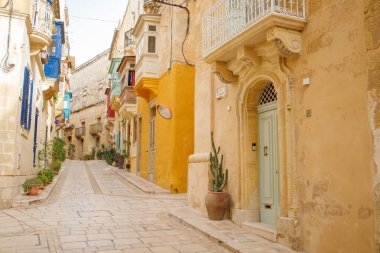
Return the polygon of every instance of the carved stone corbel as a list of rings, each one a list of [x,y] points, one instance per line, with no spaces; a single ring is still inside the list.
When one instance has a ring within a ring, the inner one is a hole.
[[[274,27],[267,32],[267,41],[269,42],[273,42],[282,56],[287,57],[298,55],[301,53],[301,33],[297,31],[285,29],[284,28]]]
[[[237,48],[237,60],[245,63],[248,65],[255,67],[259,67],[261,62],[261,59],[252,49],[245,46],[241,46]]]
[[[236,76],[228,69],[227,64],[228,63],[222,62],[213,62],[215,63],[211,64],[211,72],[217,74],[218,78],[224,83],[228,84],[229,83],[233,83],[238,81],[238,77]]]

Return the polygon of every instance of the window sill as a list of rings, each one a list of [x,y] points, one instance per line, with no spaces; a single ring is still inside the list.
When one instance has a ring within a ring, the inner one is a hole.
[[[22,127],[21,128],[21,136],[22,136],[26,139],[30,138],[29,137],[29,132]]]

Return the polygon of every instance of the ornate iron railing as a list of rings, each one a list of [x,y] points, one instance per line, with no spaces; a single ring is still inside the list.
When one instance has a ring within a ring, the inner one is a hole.
[[[212,51],[222,45],[236,35],[243,31],[251,25],[257,22],[272,14],[301,19],[305,19],[305,0],[219,0],[208,10],[203,14],[203,56],[207,55]]]
[[[131,34],[133,33],[133,29],[129,29],[131,30],[126,31],[124,35],[124,48],[126,48],[130,46],[135,44],[135,37]]]
[[[49,38],[52,34],[53,18],[53,12],[51,4],[49,3],[45,0],[33,0],[33,16],[32,14],[33,20],[32,19],[33,30],[35,31],[43,33],[49,36]]]

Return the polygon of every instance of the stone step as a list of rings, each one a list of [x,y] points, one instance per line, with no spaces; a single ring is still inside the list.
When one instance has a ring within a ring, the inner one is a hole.
[[[244,222],[243,224],[243,228],[247,230],[264,238],[273,242],[277,242],[277,233],[275,228],[276,227],[271,225],[257,222]]]

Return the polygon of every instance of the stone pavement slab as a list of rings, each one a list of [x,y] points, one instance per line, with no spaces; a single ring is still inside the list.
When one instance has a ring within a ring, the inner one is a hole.
[[[181,252],[180,246],[185,253],[194,250],[223,253],[228,252],[203,236],[169,217],[168,213],[171,208],[186,206],[186,201],[170,194],[147,194],[121,179],[116,173],[105,166],[96,162],[90,162],[87,167],[84,161],[71,161],[70,165],[66,168],[64,176],[52,193],[53,197],[41,205],[0,210],[0,252],[52,252],[59,253],[68,252],[72,253],[79,252]],[[21,240],[23,243],[14,243]],[[3,229],[8,231],[1,233]]]
[[[262,252],[291,253],[295,252],[278,244],[269,241],[261,237],[235,225],[230,220],[215,221],[209,220],[206,215],[188,206],[185,206],[170,210],[170,216],[176,218],[182,223],[200,232],[220,245],[233,252],[250,253]]]
[[[40,190],[40,194],[36,196],[29,196],[24,193],[20,193],[12,202],[12,207],[26,207],[32,204],[37,204],[42,203],[48,199],[52,193],[55,188],[57,183],[64,172],[65,168],[69,165],[70,161],[64,161],[66,162],[62,163],[62,167],[58,175],[55,176],[53,180],[49,185],[45,186],[44,190]]]

